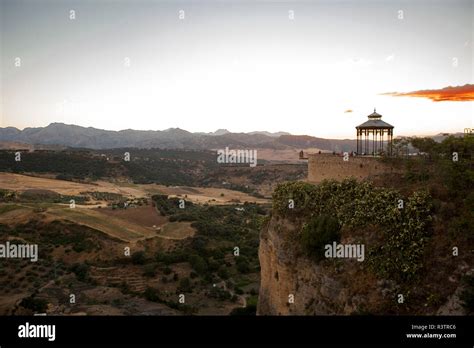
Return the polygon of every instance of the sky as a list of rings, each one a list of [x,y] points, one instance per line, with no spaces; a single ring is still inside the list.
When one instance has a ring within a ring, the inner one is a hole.
[[[346,1],[269,1],[231,0],[225,1],[91,0],[0,0],[0,127],[41,127],[56,122],[113,130],[129,129],[160,130],[177,127],[194,132],[210,132],[223,128],[235,132],[278,131],[332,138],[355,138],[355,126],[364,122],[375,107],[384,120],[395,127],[395,135],[429,135],[444,132],[462,132],[464,128],[474,127],[474,89],[468,98],[441,98],[436,101],[429,96],[445,88],[474,84],[474,0]],[[430,95],[418,91],[432,90]]]

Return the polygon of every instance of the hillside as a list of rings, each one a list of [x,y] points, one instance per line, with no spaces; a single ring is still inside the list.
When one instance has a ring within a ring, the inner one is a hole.
[[[122,186],[104,182],[83,184],[11,174],[0,174],[0,182],[6,182],[11,189],[0,189],[0,238],[12,244],[28,243],[40,245],[38,261],[7,259],[0,264],[0,315],[28,315],[41,312],[50,315],[180,315],[184,314],[227,315],[235,311],[242,314],[255,314],[259,279],[258,254],[258,232],[268,208],[266,201],[258,200],[263,204],[248,203],[253,198],[236,191],[152,185],[138,185]],[[76,297],[77,303],[68,303],[71,290]],[[69,202],[72,198],[77,203],[73,208]],[[186,299],[185,303],[180,302],[181,293]],[[180,199],[185,203],[181,208]],[[236,254],[235,245],[240,249]]]

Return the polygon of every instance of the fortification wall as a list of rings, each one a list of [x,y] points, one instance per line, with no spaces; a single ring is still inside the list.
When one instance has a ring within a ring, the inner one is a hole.
[[[327,154],[310,154],[308,157],[308,182],[318,183],[325,179],[330,179],[341,180],[348,177],[354,177],[359,180],[389,172],[393,172],[394,168],[381,162],[377,158],[371,157],[349,157],[348,161],[344,161],[342,156]]]

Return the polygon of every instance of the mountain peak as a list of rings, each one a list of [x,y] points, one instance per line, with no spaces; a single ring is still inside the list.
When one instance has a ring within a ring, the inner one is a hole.
[[[183,134],[190,134],[190,132],[182,129],[178,127],[174,128],[169,128],[163,131],[164,132],[170,133]]]
[[[231,132],[226,129],[219,129],[214,132],[209,134],[214,135],[221,135],[230,133]]]

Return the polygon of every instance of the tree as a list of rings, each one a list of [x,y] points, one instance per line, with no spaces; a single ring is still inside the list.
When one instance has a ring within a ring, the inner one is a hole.
[[[208,270],[208,266],[206,262],[201,256],[197,255],[191,255],[189,259],[191,266],[198,274],[203,274]]]
[[[241,273],[249,273],[250,271],[250,264],[247,258],[243,256],[239,256],[236,260],[236,264],[237,270]]]
[[[340,239],[340,232],[341,226],[338,220],[328,215],[319,215],[312,218],[308,223],[304,225],[301,236],[301,241],[303,249],[306,251],[307,255],[317,260],[323,259],[325,245],[333,243],[334,241],[338,242]]]
[[[186,277],[186,278],[181,279],[179,283],[178,290],[184,292],[192,292],[192,285],[190,279]]]
[[[424,152],[429,154],[430,155],[434,155],[438,153],[439,149],[439,144],[435,142],[436,141],[432,138],[411,138],[411,144],[421,152]]]
[[[160,301],[159,292],[157,289],[149,287],[147,287],[144,293],[145,298],[149,301],[158,302]]]
[[[132,261],[132,263],[137,265],[141,265],[145,264],[146,260],[145,253],[142,251],[136,251],[138,252],[134,252],[131,257]]]
[[[75,273],[76,276],[78,280],[82,281],[86,281],[88,279],[89,265],[88,265],[84,263],[77,263],[79,264],[74,264],[71,268],[72,272]]]
[[[395,140],[394,138],[392,145],[392,149],[393,155],[398,156],[406,156],[408,153],[408,147],[410,140],[407,138],[396,138]]]
[[[143,275],[146,277],[154,277],[156,273],[156,264],[152,263],[151,263],[144,266],[144,270]]]
[[[220,267],[217,273],[217,274],[220,278],[225,280],[229,278],[229,274],[228,271],[225,266],[221,267]]]
[[[44,299],[39,299],[32,296],[24,298],[20,303],[20,306],[24,307],[24,308],[32,310],[34,312],[44,312],[47,310],[48,302]]]

